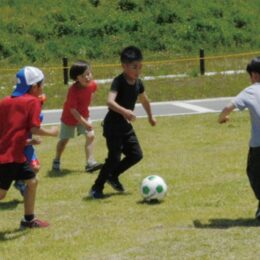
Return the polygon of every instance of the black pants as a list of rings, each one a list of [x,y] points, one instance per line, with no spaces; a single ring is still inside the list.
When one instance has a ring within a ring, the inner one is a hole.
[[[102,168],[94,184],[93,189],[103,190],[105,182],[107,181],[108,177],[114,179],[112,178],[117,178],[121,174],[129,168],[141,160],[143,156],[141,148],[134,130],[132,130],[126,134],[120,135],[113,135],[113,134],[105,136],[108,150],[108,155]],[[121,159],[122,154],[125,156]]]
[[[250,183],[251,186],[257,199],[260,200],[260,147],[255,147],[257,148],[250,148],[248,154],[247,169],[247,173]]]

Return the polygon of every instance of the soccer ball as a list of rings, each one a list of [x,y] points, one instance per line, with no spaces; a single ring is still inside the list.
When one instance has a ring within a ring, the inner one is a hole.
[[[144,178],[141,184],[141,194],[143,197],[145,201],[151,201],[155,200],[159,201],[163,199],[166,194],[167,190],[167,186],[164,180],[160,176],[154,175],[152,175],[145,178]]]

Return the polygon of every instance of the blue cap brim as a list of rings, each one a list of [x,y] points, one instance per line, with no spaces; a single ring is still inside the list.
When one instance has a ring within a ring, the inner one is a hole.
[[[19,84],[17,84],[15,90],[13,91],[12,96],[16,97],[24,95],[26,93],[27,93],[31,86],[24,86],[23,84],[23,86]]]

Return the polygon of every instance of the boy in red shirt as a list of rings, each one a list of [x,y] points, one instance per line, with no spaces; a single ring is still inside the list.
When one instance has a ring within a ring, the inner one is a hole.
[[[37,180],[34,172],[29,165],[24,154],[24,149],[27,144],[28,137],[30,133],[34,135],[57,136],[58,132],[57,126],[50,129],[41,128],[40,123],[41,104],[38,97],[42,92],[44,76],[41,70],[37,68],[28,66],[19,70],[16,76],[17,78],[17,84],[12,96],[9,96],[0,101],[0,200],[4,198],[13,181],[16,180],[23,180],[27,187],[24,196],[24,217],[19,224],[21,228],[47,227],[50,223],[36,219],[34,212],[35,200],[37,185]]]
[[[89,117],[89,106],[91,102],[92,97],[97,88],[96,82],[92,80],[92,75],[90,66],[87,62],[83,61],[79,61],[74,63],[70,69],[70,77],[75,81],[70,87],[68,92],[66,101],[65,101],[61,118],[61,126],[60,139],[58,143],[57,143],[55,160],[53,160],[52,169],[56,171],[60,171],[60,159],[63,152],[70,138],[73,138],[76,130],[78,135],[82,134],[86,136],[85,152],[86,156],[86,163],[85,170],[90,173],[101,168],[102,164],[96,162],[93,155],[93,151],[94,137],[95,137],[92,123]]]

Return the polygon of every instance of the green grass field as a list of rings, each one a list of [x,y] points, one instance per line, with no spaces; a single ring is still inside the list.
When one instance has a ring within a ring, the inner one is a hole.
[[[232,115],[232,121],[226,125],[217,125],[217,114],[158,118],[158,125],[153,129],[144,118],[135,122],[135,128],[144,151],[144,160],[123,175],[121,180],[128,191],[122,195],[118,194],[107,185],[104,192],[110,196],[103,200],[91,200],[86,195],[97,176],[84,173],[83,137],[76,138],[69,143],[62,162],[63,171],[60,175],[50,171],[51,164],[57,139],[45,138],[43,143],[37,147],[38,155],[42,164],[42,169],[39,174],[39,182],[37,201],[37,217],[51,221],[51,225],[48,229],[18,231],[18,225],[23,212],[22,199],[17,191],[11,187],[6,199],[0,203],[0,259],[137,259],[256,259],[259,255],[258,248],[260,223],[254,220],[256,201],[250,188],[245,172],[249,131],[248,112],[241,113],[237,112]],[[163,203],[150,205],[142,202],[139,190],[141,179],[152,174],[157,174],[163,177],[168,185],[168,193]],[[104,139],[101,135],[100,123],[96,123],[96,157],[100,162],[106,157],[106,149]]]

